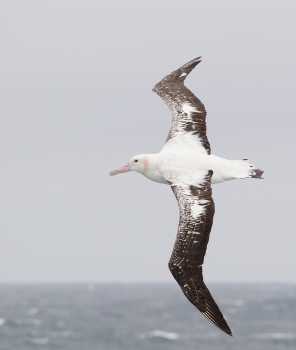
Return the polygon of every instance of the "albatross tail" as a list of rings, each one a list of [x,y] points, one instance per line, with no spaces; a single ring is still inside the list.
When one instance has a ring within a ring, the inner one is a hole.
[[[263,175],[264,171],[260,169],[253,169],[253,170],[250,177],[253,178],[263,179]]]

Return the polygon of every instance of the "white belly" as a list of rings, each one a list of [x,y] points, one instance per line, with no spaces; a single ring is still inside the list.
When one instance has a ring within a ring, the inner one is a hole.
[[[200,182],[201,172],[213,170],[212,183],[219,183],[240,178],[245,178],[249,176],[249,163],[241,160],[230,160],[213,155],[203,154],[198,154],[190,152],[187,152],[182,154],[176,154],[166,155],[161,158],[159,168],[160,182],[167,183],[166,180],[172,183],[184,183],[194,185]]]
[[[213,155],[209,155],[196,137],[191,135],[186,134],[177,136],[166,143],[161,151],[156,155],[157,160],[154,166],[144,175],[153,181],[164,183],[178,183],[196,185],[200,183],[201,178],[206,171],[213,170],[212,183],[218,183],[234,179],[249,177],[250,166],[249,162],[241,160],[230,160]]]
[[[151,180],[158,183],[169,184],[168,180],[164,177],[158,169],[158,166],[157,168],[153,168],[150,170],[144,172],[143,175],[150,180]]]

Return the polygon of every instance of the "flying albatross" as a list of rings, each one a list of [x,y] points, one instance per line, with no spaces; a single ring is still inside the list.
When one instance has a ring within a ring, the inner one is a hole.
[[[184,81],[193,68],[201,62],[201,56],[185,64],[162,79],[152,90],[158,94],[168,107],[172,115],[171,127],[165,144],[159,153],[143,154],[132,157],[126,165],[109,173],[113,175],[133,171],[139,172],[152,181],[166,184],[170,186],[178,202],[179,210],[179,223],[177,236],[171,257],[168,266],[173,276],[190,302],[206,317],[214,324],[227,334],[232,335],[231,330],[219,308],[203,280],[202,268],[209,238],[215,209],[212,194],[211,185],[233,179],[262,178],[263,171],[257,168],[246,159],[238,160],[229,160],[212,154],[206,131],[206,110],[201,101],[184,85]]]

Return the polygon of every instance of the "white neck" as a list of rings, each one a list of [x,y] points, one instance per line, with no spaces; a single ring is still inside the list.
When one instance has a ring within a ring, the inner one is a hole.
[[[145,154],[144,167],[142,174],[149,179],[153,181],[161,183],[166,183],[167,185],[167,182],[160,173],[158,163],[159,165],[159,153],[153,153],[149,154]]]

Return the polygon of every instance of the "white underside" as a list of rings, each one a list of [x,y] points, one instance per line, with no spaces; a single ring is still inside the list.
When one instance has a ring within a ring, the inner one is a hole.
[[[213,170],[212,183],[219,183],[230,180],[250,177],[250,171],[255,167],[247,161],[243,160],[230,160],[213,155],[208,155],[205,149],[199,142],[196,135],[192,135],[188,134],[181,134],[168,141],[160,152],[154,155],[156,158],[152,166],[144,175],[155,182],[165,183],[197,185],[203,181],[205,175],[209,170]]]

